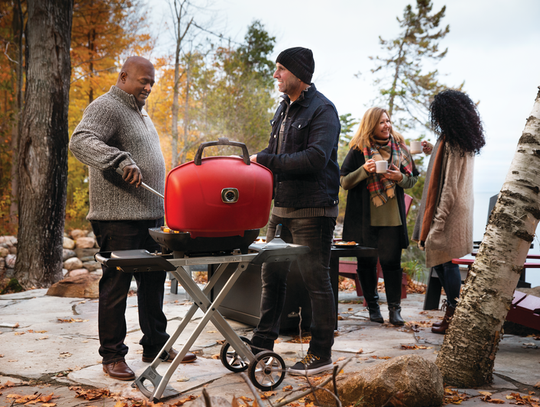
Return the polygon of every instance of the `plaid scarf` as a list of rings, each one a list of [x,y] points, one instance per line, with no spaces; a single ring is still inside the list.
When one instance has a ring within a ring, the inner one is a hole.
[[[414,164],[408,152],[407,147],[396,142],[391,134],[387,145],[382,145],[375,143],[368,147],[364,147],[363,152],[366,161],[373,158],[377,161],[382,160],[383,154],[390,157],[389,164],[393,164],[398,168],[402,167],[402,171],[408,176],[412,173]],[[395,182],[386,178],[384,174],[379,174],[375,172],[368,175],[367,182],[367,188],[370,193],[370,197],[374,205],[378,207],[382,205],[395,196]]]

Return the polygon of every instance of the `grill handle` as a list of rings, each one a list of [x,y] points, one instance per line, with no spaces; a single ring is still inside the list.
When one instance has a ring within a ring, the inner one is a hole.
[[[216,141],[213,141],[201,143],[195,155],[194,160],[195,165],[201,165],[203,149],[210,146],[225,145],[234,146],[242,148],[243,154],[243,160],[246,165],[250,165],[250,160],[248,151],[247,146],[243,143],[235,141],[230,141],[226,138],[220,138]]]
[[[141,186],[144,188],[154,194],[164,199],[164,195],[163,195],[149,186],[143,182],[142,181]],[[119,174],[123,176],[123,171],[119,168],[117,168],[116,171]]]

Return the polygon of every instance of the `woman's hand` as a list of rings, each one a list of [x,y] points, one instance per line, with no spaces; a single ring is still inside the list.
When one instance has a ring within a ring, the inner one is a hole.
[[[421,142],[422,147],[424,154],[426,154],[428,155],[432,153],[433,149],[433,145],[427,141],[425,141],[425,140]]]
[[[369,159],[363,166],[367,173],[372,173],[376,171],[375,159]]]
[[[386,178],[393,181],[397,183],[403,180],[403,175],[400,171],[398,167],[397,167],[392,163],[388,169],[385,175]]]

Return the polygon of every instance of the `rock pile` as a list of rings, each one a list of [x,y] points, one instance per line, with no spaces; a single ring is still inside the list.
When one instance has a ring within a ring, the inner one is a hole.
[[[17,249],[17,238],[13,236],[0,236],[0,276],[6,274],[6,277],[11,277],[13,274],[13,270],[15,265]],[[10,271],[11,275],[8,275],[8,271]]]
[[[97,284],[102,273],[101,265],[95,261],[94,256],[99,250],[93,233],[85,230],[75,229],[68,234],[64,233],[63,244],[63,268],[64,280],[61,282],[68,282],[78,277],[84,276],[89,277],[83,280],[93,281],[93,285]],[[14,270],[17,252],[17,238],[14,236],[0,236],[0,277],[7,278],[12,278],[14,275]]]

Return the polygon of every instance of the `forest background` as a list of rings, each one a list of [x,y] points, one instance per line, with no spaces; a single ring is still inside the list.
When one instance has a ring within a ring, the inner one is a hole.
[[[72,71],[69,111],[69,135],[73,131],[88,103],[107,91],[115,82],[119,67],[128,55],[139,54],[149,58],[156,64],[157,80],[146,108],[157,126],[168,168],[191,159],[199,142],[223,137],[244,141],[252,153],[266,146],[270,118],[279,98],[271,79],[275,57],[283,48],[300,45],[313,49],[316,61],[315,83],[336,105],[342,119],[341,155],[347,152],[347,140],[365,109],[374,103],[387,105],[389,84],[376,81],[390,78],[392,72],[384,69],[375,72],[378,61],[370,56],[385,58],[392,53],[377,39],[398,40],[405,30],[396,17],[403,21],[406,2],[389,0],[382,6],[363,1],[339,1],[329,10],[320,2],[292,1],[285,9],[239,0],[212,3],[172,1],[143,2],[122,0],[106,1],[74,1],[71,51]],[[528,51],[540,36],[534,17],[540,14],[539,3],[525,0],[511,4],[499,0],[468,2],[457,0],[449,4],[436,32],[451,24],[450,34],[440,38],[440,53],[450,49],[442,58],[427,60],[419,76],[440,70],[445,76],[432,86],[431,93],[441,86],[461,87],[477,101],[486,125],[488,144],[477,161],[475,190],[482,195],[475,205],[475,240],[481,239],[487,213],[487,198],[499,191],[540,79],[538,53]],[[0,234],[16,234],[16,201],[13,197],[13,158],[17,116],[22,107],[24,87],[24,58],[17,47],[24,24],[25,1],[0,0],[0,25],[3,53],[0,58]],[[66,228],[84,227],[88,202],[86,168],[70,155]],[[434,138],[427,128],[400,121],[402,131],[410,138]],[[445,2],[434,0],[433,15],[443,8]],[[288,24],[284,14],[299,17],[298,24]],[[175,68],[175,48],[179,44],[178,72]],[[397,108],[393,120],[406,119]],[[177,124],[177,142],[174,138],[173,119]],[[19,17],[15,11],[19,3],[21,12]],[[425,124],[426,116],[416,115]],[[175,81],[179,87],[175,99]],[[414,194],[421,192],[421,182]],[[384,68],[392,68],[387,60]],[[176,112],[172,100],[177,100]]]

